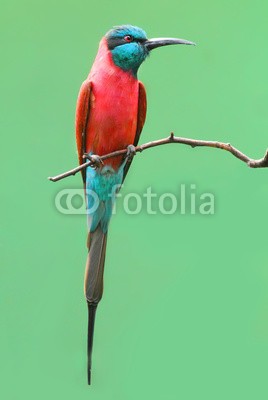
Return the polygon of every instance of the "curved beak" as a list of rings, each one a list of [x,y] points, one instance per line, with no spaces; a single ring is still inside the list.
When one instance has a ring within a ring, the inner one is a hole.
[[[155,48],[170,45],[180,44],[189,45],[196,45],[195,43],[187,40],[174,38],[152,38],[154,39],[150,39],[144,42],[144,46],[146,47],[148,51],[150,51]]]

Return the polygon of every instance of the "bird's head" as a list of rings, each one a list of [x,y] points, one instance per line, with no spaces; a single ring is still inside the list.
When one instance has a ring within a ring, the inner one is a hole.
[[[113,61],[117,66],[126,71],[130,71],[136,76],[139,67],[149,54],[150,51],[158,47],[176,44],[194,45],[195,43],[182,39],[170,38],[161,38],[147,39],[147,35],[141,28],[130,25],[123,25],[114,28],[107,33],[106,36],[108,48],[111,52]]]

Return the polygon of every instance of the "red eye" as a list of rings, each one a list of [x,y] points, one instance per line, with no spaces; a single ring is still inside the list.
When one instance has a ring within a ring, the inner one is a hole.
[[[124,38],[125,41],[128,42],[132,42],[133,41],[133,37],[130,35],[126,35]]]

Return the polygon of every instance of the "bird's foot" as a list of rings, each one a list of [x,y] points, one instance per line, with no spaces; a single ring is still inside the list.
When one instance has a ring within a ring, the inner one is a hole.
[[[90,166],[93,168],[97,169],[104,165],[104,164],[100,156],[88,153],[84,155],[84,158],[88,159],[91,163]]]
[[[127,150],[126,156],[124,157],[126,157],[126,161],[129,162],[131,162],[133,158],[136,154],[136,149],[134,145],[128,145]]]

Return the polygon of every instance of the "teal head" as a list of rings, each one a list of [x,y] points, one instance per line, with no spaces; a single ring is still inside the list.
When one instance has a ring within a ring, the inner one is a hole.
[[[113,60],[116,65],[125,71],[129,71],[136,75],[139,67],[149,54],[150,51],[158,47],[176,44],[194,45],[194,43],[183,39],[167,38],[162,38],[148,39],[146,33],[141,28],[130,25],[123,25],[114,28],[107,33],[106,36],[108,48],[111,51]]]

